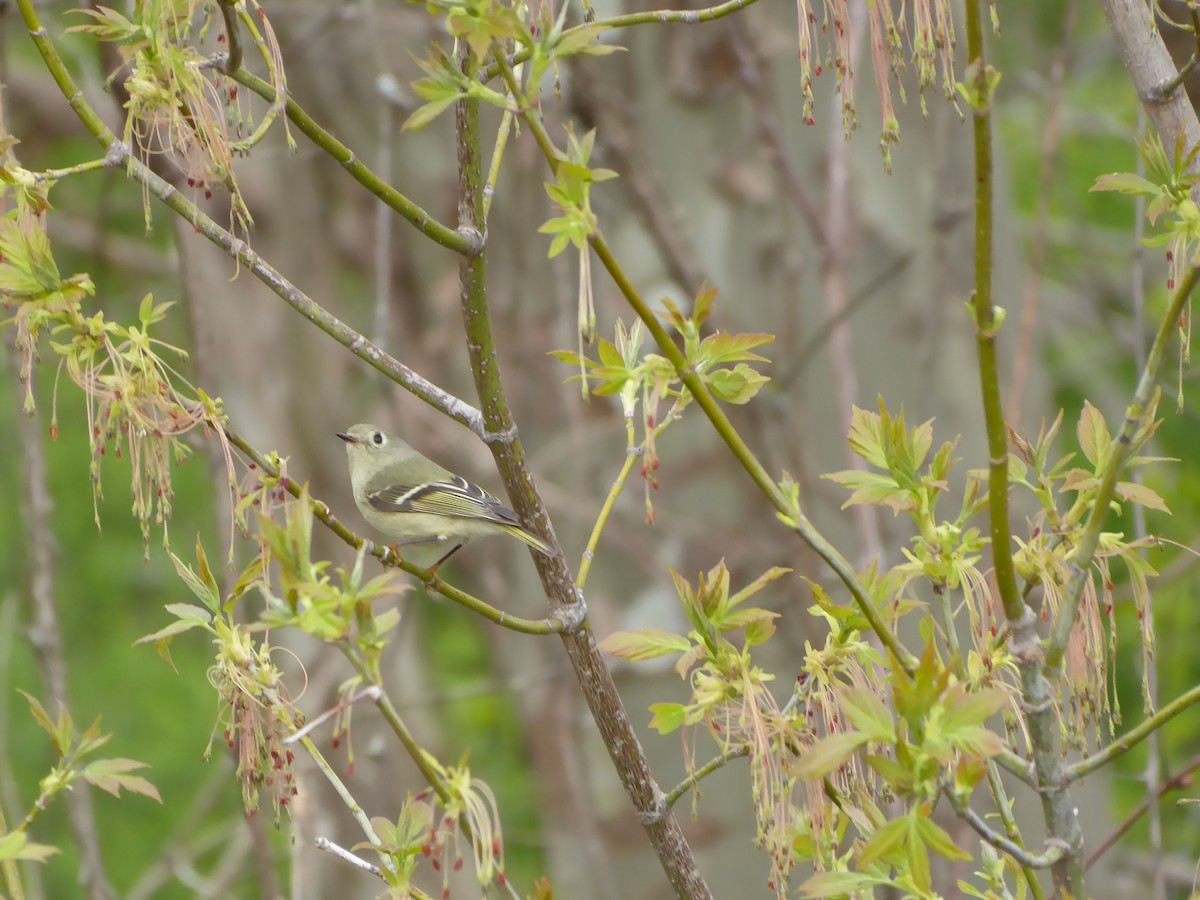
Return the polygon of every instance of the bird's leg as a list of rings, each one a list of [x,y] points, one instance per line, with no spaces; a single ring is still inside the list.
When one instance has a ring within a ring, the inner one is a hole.
[[[449,558],[466,544],[466,541],[461,541],[457,543],[432,566],[428,570],[436,576],[437,571],[442,564],[446,562]]]

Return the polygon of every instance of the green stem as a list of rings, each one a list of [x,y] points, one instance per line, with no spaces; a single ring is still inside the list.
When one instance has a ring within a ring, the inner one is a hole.
[[[313,143],[337,161],[355,180],[417,229],[436,243],[461,255],[478,256],[483,252],[483,240],[479,232],[468,232],[452,229],[436,220],[431,214],[399,192],[363,163],[353,151],[317,123],[289,96],[285,104],[286,117]],[[269,102],[275,102],[277,93],[270,83],[243,69],[227,73],[235,80]]]
[[[1066,849],[1053,860],[1053,877],[1058,893],[1083,896],[1082,831],[1063,776],[1060,727],[1055,696],[1042,670],[1043,653],[1034,615],[1025,604],[1017,584],[1008,509],[1008,438],[1001,397],[996,339],[1000,319],[992,297],[993,237],[993,178],[990,81],[983,35],[983,0],[971,0],[966,5],[969,71],[975,75],[974,92],[978,100],[972,114],[975,180],[975,288],[971,306],[976,326],[979,373],[988,449],[989,491],[989,521],[995,579],[1012,635],[1010,645],[1020,673],[1023,708],[1033,750],[1034,764],[1048,840],[1061,841]]]
[[[630,443],[626,451],[626,458],[621,469],[613,483],[593,527],[576,576],[576,582],[581,590],[585,587],[594,557],[601,535],[613,508],[624,487],[626,481],[636,462],[642,455],[640,448]]]
[[[1137,726],[1101,750],[1067,768],[1065,774],[1068,781],[1077,780],[1102,767],[1131,749],[1170,720],[1200,700],[1200,686],[1196,686],[1160,709]]]
[[[58,181],[70,176],[112,167],[119,164],[111,157],[107,155],[104,157],[67,167],[30,173],[35,182],[50,181]]]
[[[1133,450],[1133,440],[1153,401],[1159,371],[1185,305],[1200,279],[1200,268],[1194,265],[1189,268],[1178,286],[1161,321],[1133,396],[1126,409],[1121,431],[1113,437],[1098,489],[1072,560],[1071,574],[1060,610],[1054,622],[1046,653],[1046,665],[1054,670],[1062,663],[1099,542],[1101,533],[1115,495],[1118,479]]]
[[[511,132],[514,116],[512,110],[506,108],[503,113],[496,139],[485,185],[482,211],[481,228],[486,240],[487,224],[504,153]]]
[[[238,27],[237,6],[237,0],[218,0],[218,5],[222,14],[228,51],[224,66],[229,71],[235,71],[241,67],[243,60],[241,33]]]
[[[374,829],[368,816],[317,747],[308,736],[300,738],[299,742],[340,798],[370,843],[378,849],[381,845],[381,841]]]
[[[672,806],[688,791],[697,785],[699,781],[722,768],[732,760],[750,755],[750,745],[741,745],[741,746],[728,750],[711,760],[686,778],[678,785],[666,794],[666,802],[668,806]]]

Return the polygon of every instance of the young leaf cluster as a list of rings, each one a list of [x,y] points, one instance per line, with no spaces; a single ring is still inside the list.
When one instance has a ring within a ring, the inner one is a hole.
[[[553,355],[566,364],[579,367],[583,393],[619,397],[626,422],[629,447],[643,454],[642,474],[647,484],[646,502],[648,519],[653,520],[649,490],[656,486],[660,460],[656,450],[656,439],[670,422],[677,420],[693,399],[690,391],[682,382],[673,364],[659,353],[641,353],[645,332],[640,320],[629,329],[618,320],[614,341],[598,340],[596,360],[585,356],[582,351],[555,351]],[[753,351],[775,340],[768,334],[710,332],[704,335],[702,328],[711,313],[716,294],[715,289],[705,288],[696,298],[691,315],[685,315],[671,300],[663,298],[661,316],[680,336],[688,365],[716,396],[731,403],[746,404],[771,380],[749,364],[769,361]],[[642,440],[635,440],[633,423],[640,403]],[[659,414],[662,401],[671,400],[671,405],[665,414]]]
[[[64,707],[57,717],[51,717],[38,700],[21,690],[28,702],[34,720],[49,736],[58,761],[40,783],[40,792],[32,808],[19,825],[6,832],[0,832],[0,863],[12,860],[43,862],[50,856],[59,852],[58,848],[29,841],[29,830],[39,815],[55,797],[82,781],[118,797],[122,789],[149,797],[161,803],[161,797],[153,784],[135,772],[146,767],[145,763],[123,758],[88,759],[109,741],[111,735],[101,733],[99,718],[81,734],[77,734],[73,718]]]

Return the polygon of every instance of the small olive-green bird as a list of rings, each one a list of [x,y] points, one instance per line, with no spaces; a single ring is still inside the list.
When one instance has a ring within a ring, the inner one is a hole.
[[[547,556],[552,551],[544,542],[521,525],[514,511],[483,489],[452,473],[425,457],[396,435],[372,424],[359,424],[338,435],[346,444],[352,488],[356,504],[367,522],[390,539],[404,545],[433,541],[454,541],[455,545],[431,568],[435,569],[472,538],[507,533]]]

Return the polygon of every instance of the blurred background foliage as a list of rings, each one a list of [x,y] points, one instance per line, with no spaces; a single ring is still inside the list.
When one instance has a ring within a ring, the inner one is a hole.
[[[841,386],[863,407],[905,405],[910,422],[935,416],[938,441],[961,434],[966,468],[983,465],[972,332],[963,308],[971,273],[970,140],[955,111],[931,96],[929,120],[905,106],[892,177],[882,174],[867,59],[859,53],[859,132],[843,142],[829,77],[819,80],[817,126],[805,129],[800,117],[792,9],[761,3],[740,15],[698,27],[644,27],[615,35],[631,52],[572,64],[545,102],[548,116],[598,130],[596,162],[622,174],[594,194],[603,230],[644,294],[687,301],[705,280],[718,287],[717,325],[731,331],[772,331],[772,385],[734,419],[772,469],[796,472],[811,516],[860,565],[876,551],[894,563],[907,536],[901,523],[839,511],[842,494],[815,477],[846,464]],[[186,599],[163,548],[153,540],[145,560],[123,461],[106,460],[100,531],[93,522],[83,400],[47,363],[35,375],[42,434],[55,407],[60,437],[44,441],[54,506],[55,580],[76,721],[102,716],[115,755],[145,760],[165,802],[97,795],[106,870],[120,897],[258,896],[265,877],[251,862],[270,846],[282,891],[290,896],[373,896],[372,880],[316,856],[304,842],[347,825],[312,772],[301,781],[306,830],[247,829],[220,736],[211,763],[200,763],[218,710],[205,676],[211,649],[194,633],[172,647],[178,674],[136,639],[166,624],[161,605]],[[1034,252],[1042,258],[1030,378],[1017,427],[1029,431],[1064,407],[1069,433],[1085,397],[1116,418],[1136,378],[1135,347],[1148,341],[1132,310],[1135,210],[1127,197],[1087,192],[1098,174],[1135,169],[1136,98],[1093,3],[1001,4],[1002,36],[991,43],[998,69],[998,302],[1010,310],[1003,341],[1012,369]],[[290,458],[290,472],[357,526],[335,430],[366,419],[394,426],[429,455],[495,489],[486,448],[346,355],[157,206],[147,236],[138,189],[107,170],[57,186],[49,226],[61,271],[90,273],[107,318],[131,321],[144,294],[179,301],[161,336],[192,351],[188,377],[224,400],[235,429]],[[561,897],[666,897],[666,887],[595,737],[556,642],[516,637],[414,591],[400,601],[406,617],[390,663],[399,704],[426,746],[448,762],[469,751],[473,770],[495,788],[505,820],[510,875],[520,886],[549,873]],[[256,227],[252,244],[319,302],[452,393],[475,399],[462,341],[455,258],[396,220],[382,225],[375,202],[308,144],[293,156],[277,137],[238,167]],[[584,404],[548,351],[575,345],[573,254],[546,261],[544,163],[524,134],[513,136],[490,224],[491,290],[505,375],[527,450],[568,554],[578,553],[624,453],[619,410],[603,399]],[[454,221],[453,123],[445,116],[420,133],[400,133],[416,54],[439,30],[418,5],[287,1],[270,6],[294,98],[441,221]],[[735,576],[785,564],[828,585],[827,575],[787,540],[700,420],[684,421],[663,436],[655,526],[645,525],[640,484],[631,485],[603,542],[588,598],[598,632],[676,622],[667,564],[689,575],[724,556]],[[20,453],[14,435],[22,392],[6,362],[0,431],[0,798],[10,818],[28,806],[52,756],[16,688],[44,696],[29,644]],[[38,169],[77,163],[97,154],[42,68],[10,4],[0,4],[5,113],[23,165]],[[767,897],[765,860],[748,848],[753,823],[745,773],[732,768],[709,781],[688,831],[717,896]],[[1153,551],[1160,699],[1170,699],[1199,678],[1195,556],[1167,545]],[[839,331],[823,301],[822,253],[760,132],[764,108],[777,113],[786,159],[821,221],[829,221],[829,171],[838,157],[848,170],[841,255],[851,308]],[[1182,460],[1150,475],[1175,515],[1150,517],[1149,530],[1193,548],[1200,521],[1194,401],[1178,411],[1166,402],[1154,452]],[[444,575],[521,616],[542,615],[532,567],[510,547],[482,543],[457,556]],[[176,468],[172,546],[184,557],[199,533],[214,560],[228,552],[229,526],[202,455]],[[355,714],[353,790],[386,815],[419,783],[366,709]],[[1144,797],[1145,744],[1083,796],[1088,842],[1094,846]],[[42,13],[93,102],[116,122],[119,109],[102,91],[115,60],[81,35],[62,36],[71,3],[47,2]],[[310,714],[328,706],[347,671],[317,647],[279,635],[293,655],[294,691]],[[772,596],[784,619],[767,663],[787,686],[809,629],[805,588],[781,585]],[[39,821],[35,837],[66,852],[38,870],[44,897],[75,896],[77,867],[61,804]],[[1139,718],[1142,676],[1131,601],[1118,608],[1122,645],[1119,687],[1127,727]],[[1196,812],[1164,800],[1167,864],[1187,883],[1200,833]],[[1144,823],[1104,861],[1114,869],[1094,896],[1121,896],[1145,874]],[[677,678],[640,669],[620,680],[631,716],[643,726],[648,702],[682,696]],[[1200,721],[1192,712],[1167,725],[1159,751],[1168,775],[1200,747]],[[679,738],[642,735],[663,786],[685,775]],[[1141,256],[1150,323],[1164,299],[1164,259],[1156,250]],[[601,335],[627,314],[610,283],[596,279]],[[320,534],[318,552],[346,564],[348,551]],[[635,1],[594,4],[601,16],[648,7]],[[747,47],[766,65],[761,84],[748,81]],[[378,86],[402,85],[396,106]]]

